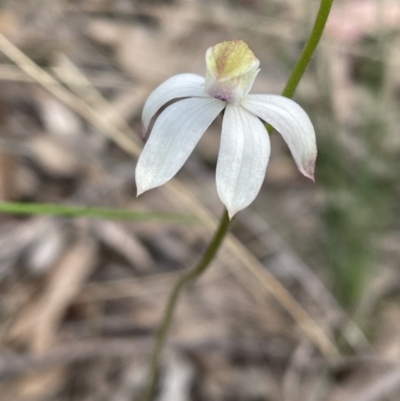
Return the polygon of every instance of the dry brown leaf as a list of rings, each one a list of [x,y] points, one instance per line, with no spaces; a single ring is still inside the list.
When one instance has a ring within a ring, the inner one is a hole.
[[[40,235],[47,225],[46,219],[40,218],[33,218],[23,223],[17,224],[14,222],[10,222],[9,224],[3,223],[0,232],[0,277],[8,272],[8,270],[14,268],[17,261],[25,253],[28,246]]]
[[[33,375],[16,381],[15,386],[15,394],[13,398],[14,401],[41,401],[53,398],[55,393],[59,388],[65,374],[65,372],[63,368],[56,367],[46,372]]]
[[[63,231],[63,227],[58,224],[55,220],[49,219],[48,224],[38,236],[37,238],[28,250],[26,262],[29,270],[34,274],[43,274],[49,271],[49,270],[59,259],[66,245],[66,237]]]
[[[127,30],[124,37],[122,37],[116,51],[116,56],[122,68],[135,77],[146,82],[159,83],[180,72],[184,72],[188,61],[176,46],[172,46],[170,41],[165,38],[162,33],[152,31],[140,26],[133,26],[131,29]]]
[[[44,290],[37,302],[29,306],[16,322],[15,333],[22,331],[29,346],[32,353],[44,353],[56,343],[57,331],[66,309],[77,295],[96,264],[97,248],[93,240],[83,236],[68,250],[53,271]],[[58,389],[64,377],[65,370],[61,367],[43,373],[30,375],[19,380],[16,385],[18,399],[29,401],[40,400],[53,395]]]
[[[15,176],[14,183],[16,195],[16,199],[25,198],[33,198],[37,193],[40,187],[40,180],[35,171],[22,164],[18,164],[15,168]]]
[[[96,265],[97,259],[97,247],[94,241],[87,237],[82,237],[77,240],[65,254],[54,270],[39,302],[38,313],[35,319],[35,326],[32,333],[31,346],[32,351],[37,352],[42,352],[54,343],[56,336],[56,332],[67,307],[69,306],[79,292]]]
[[[103,44],[107,44],[115,49],[117,60],[123,69],[134,77],[142,81],[149,82],[153,85],[157,84],[179,72],[185,72],[188,61],[187,54],[183,54],[178,47],[173,45],[167,36],[163,32],[155,31],[148,29],[140,25],[126,25],[102,19],[97,19],[91,21],[87,29],[87,35]]]
[[[132,265],[136,269],[140,272],[143,272],[154,268],[154,262],[150,254],[144,246],[138,241],[134,235],[125,229],[118,223],[110,221],[95,221],[91,223],[92,230],[95,235],[108,246],[127,259]]]
[[[0,200],[4,201],[11,200],[15,197],[16,193],[15,182],[15,171],[16,161],[13,155],[6,153],[0,151]]]
[[[136,85],[131,89],[118,95],[108,103],[101,107],[94,106],[99,115],[103,115],[104,119],[109,123],[118,127],[124,128],[120,122],[122,117],[124,122],[128,121],[133,117],[141,113],[141,108],[151,91],[150,87],[143,85]]]
[[[179,2],[175,6],[157,7],[156,10],[157,14],[161,17],[162,33],[167,37],[169,41],[176,41],[190,34],[194,30],[195,25],[199,23],[198,18],[202,14],[203,8],[200,2],[193,0],[184,0]]]
[[[62,177],[71,177],[78,173],[80,169],[80,164],[74,153],[68,149],[66,145],[58,138],[47,135],[39,135],[31,139],[28,144],[33,160],[48,174],[51,176]]]
[[[62,137],[65,136],[74,136],[79,135],[82,131],[82,126],[77,115],[74,113],[62,103],[46,93],[40,91],[40,96],[36,96],[39,101],[41,116],[45,127],[45,131],[51,134]]]
[[[129,30],[128,26],[114,21],[110,21],[110,19],[104,18],[99,18],[95,19],[91,19],[88,23],[86,30],[86,35],[90,38],[94,40],[104,46],[108,46],[113,47],[117,46],[121,39],[121,35],[125,35],[124,34],[128,28]]]

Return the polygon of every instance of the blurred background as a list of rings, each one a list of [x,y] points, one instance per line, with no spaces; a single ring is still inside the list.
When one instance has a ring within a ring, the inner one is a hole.
[[[371,401],[400,399],[400,223],[399,214],[400,128],[400,2],[396,0],[336,0],[321,44],[294,97],[308,112],[317,130],[318,155],[315,185],[300,175],[280,134],[272,134],[272,154],[263,189],[252,206],[239,214],[231,229],[237,240],[226,244],[206,275],[185,291],[180,303],[166,349],[157,401]],[[215,167],[218,153],[221,119],[212,125],[174,182],[136,198],[134,171],[140,146],[140,114],[148,94],[165,79],[182,71],[203,74],[205,49],[223,40],[245,39],[261,62],[261,71],[251,92],[280,94],[311,29],[320,2],[315,0],[3,0],[0,4],[0,33],[10,41],[0,37],[0,198],[4,201],[50,202],[60,204],[110,207],[201,216],[207,211],[218,218],[223,211],[215,190]],[[136,401],[146,378],[152,340],[170,289],[181,272],[195,264],[211,236],[203,223],[128,222],[50,217],[16,217],[0,215],[0,401]],[[287,305],[275,296],[284,287],[293,298]],[[340,352],[341,358],[333,360],[327,356],[329,347]],[[11,42],[27,56],[17,54]]]

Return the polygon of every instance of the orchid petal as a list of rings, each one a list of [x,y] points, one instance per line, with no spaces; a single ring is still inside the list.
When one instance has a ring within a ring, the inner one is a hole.
[[[167,182],[177,173],[188,158],[199,140],[203,134],[213,121],[224,108],[226,103],[210,97],[199,97],[186,99],[176,102],[164,110],[155,122],[153,129],[147,142],[144,147],[137,164],[136,171],[136,179],[138,195],[150,189],[161,185]]]
[[[216,173],[217,190],[220,198],[227,208],[230,218],[240,210],[248,206],[255,198],[259,192],[263,182],[270,154],[270,141],[268,133],[260,120],[255,116],[240,106],[228,105],[226,108],[223,120],[221,141]]]
[[[142,117],[143,129],[145,133],[149,126],[151,120],[160,108],[168,102],[176,98],[193,97],[202,96],[204,93],[204,84],[205,80],[204,77],[194,74],[187,73],[174,76],[164,82],[160,85],[151,93],[144,106]]]
[[[246,109],[271,125],[282,135],[288,146],[299,170],[302,174],[314,181],[314,170],[317,153],[315,132],[312,124],[306,112],[296,103],[290,99],[276,95],[248,95],[242,100],[241,105]]]

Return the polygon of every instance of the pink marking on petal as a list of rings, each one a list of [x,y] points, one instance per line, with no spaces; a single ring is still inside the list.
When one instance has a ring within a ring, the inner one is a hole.
[[[315,182],[315,175],[314,177],[315,169],[315,158],[311,160],[310,161],[305,167],[304,171],[302,171],[303,175],[310,179],[314,184]]]
[[[146,139],[147,134],[147,130],[145,126],[143,124],[140,131],[140,136],[143,141]]]

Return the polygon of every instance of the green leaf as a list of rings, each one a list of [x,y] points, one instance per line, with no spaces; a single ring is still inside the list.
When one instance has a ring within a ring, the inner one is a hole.
[[[61,217],[81,217],[101,219],[114,220],[139,221],[157,221],[179,223],[192,223],[198,221],[194,216],[169,213],[155,212],[142,212],[131,210],[125,210],[109,208],[87,207],[80,207],[65,205],[38,203],[0,202],[0,214],[27,215],[53,215]]]

